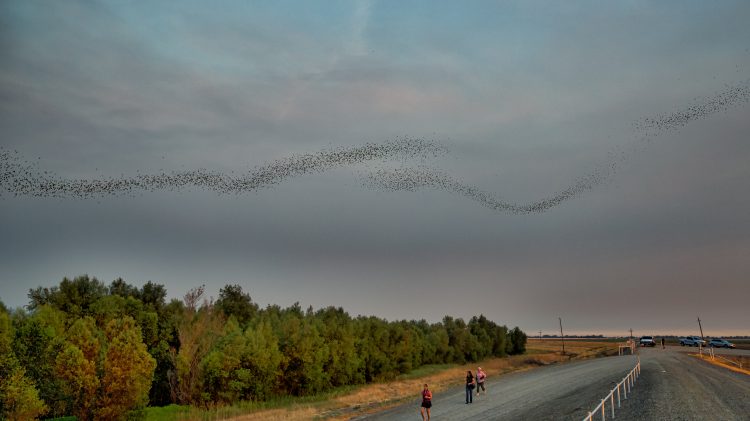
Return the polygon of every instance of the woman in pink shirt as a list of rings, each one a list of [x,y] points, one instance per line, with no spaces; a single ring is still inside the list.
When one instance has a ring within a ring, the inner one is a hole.
[[[420,411],[423,421],[425,421],[425,411],[427,415],[426,421],[430,421],[430,410],[431,406],[432,394],[428,388],[428,384],[424,384],[424,388],[422,392],[422,401]]]
[[[482,367],[478,367],[476,376],[477,386],[477,391],[476,395],[479,396],[480,394],[480,389],[486,393],[485,387],[484,382],[485,384],[486,373],[480,368]]]

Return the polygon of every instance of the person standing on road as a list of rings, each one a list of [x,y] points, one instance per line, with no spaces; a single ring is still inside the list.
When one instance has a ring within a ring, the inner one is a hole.
[[[474,389],[475,385],[474,377],[471,370],[468,370],[466,376],[466,404],[469,404],[473,402],[472,391]]]
[[[477,391],[476,396],[479,397],[481,392],[480,391],[480,390],[486,394],[485,383],[486,374],[482,369],[481,367],[478,367],[476,376],[477,386]]]
[[[665,339],[663,336],[661,339],[661,344],[663,349],[665,349]]]
[[[428,389],[428,385],[424,383],[424,388],[421,394],[422,396],[422,401],[420,411],[421,416],[423,421],[430,421],[430,409],[432,405],[431,401],[432,399],[432,392]],[[427,418],[425,418],[425,411],[427,415]]]

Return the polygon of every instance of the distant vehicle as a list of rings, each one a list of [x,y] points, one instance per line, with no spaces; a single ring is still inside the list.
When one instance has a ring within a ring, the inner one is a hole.
[[[712,347],[723,348],[735,348],[735,345],[728,341],[724,339],[718,338],[714,338],[709,341],[708,346]]]
[[[685,346],[705,346],[706,342],[702,339],[700,337],[694,336],[687,336],[683,338],[680,338],[680,345]]]
[[[645,346],[649,346],[653,347],[656,346],[656,342],[654,340],[652,336],[642,336],[640,339],[640,346],[645,347]]]

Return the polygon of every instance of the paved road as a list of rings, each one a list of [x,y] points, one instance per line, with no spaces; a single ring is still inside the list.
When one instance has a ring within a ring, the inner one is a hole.
[[[534,370],[488,379],[488,393],[468,406],[464,402],[464,388],[460,387],[435,394],[432,414],[434,420],[558,420],[581,420],[635,364],[635,356],[622,356],[583,361],[545,367]],[[641,350],[642,374],[630,397],[616,413],[617,420],[695,420],[699,419],[750,420],[750,376],[733,372],[686,355],[677,348]],[[420,420],[416,398],[414,402],[358,419],[365,420]]]
[[[623,356],[581,361],[544,367],[533,370],[487,379],[487,393],[470,405],[465,405],[465,392],[463,386],[434,394],[432,412],[433,420],[488,420],[507,419],[511,420],[546,419],[580,419],[587,414],[587,408],[602,397],[602,392],[609,389],[635,366],[636,361],[634,356]],[[359,419],[376,420],[422,420],[417,411],[419,402],[415,402]]]
[[[750,420],[750,376],[725,369],[686,355],[678,347],[670,350],[652,349],[641,351],[642,375],[634,389],[631,397],[616,414],[618,420]]]

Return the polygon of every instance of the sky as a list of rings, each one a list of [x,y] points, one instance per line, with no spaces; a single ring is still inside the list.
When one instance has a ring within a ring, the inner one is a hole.
[[[28,288],[57,285],[62,278],[88,274],[108,283],[119,276],[138,286],[150,280],[164,284],[173,299],[202,284],[212,297],[226,284],[240,284],[260,305],[342,306],[352,314],[437,321],[447,314],[468,319],[478,313],[533,335],[556,333],[560,316],[567,333],[640,334],[699,334],[696,319],[700,315],[706,335],[750,335],[750,141],[750,105],[745,98],[667,129],[643,129],[643,121],[665,121],[673,113],[700,108],[724,92],[747,89],[750,78],[750,3],[745,1],[501,2],[384,1],[60,2],[3,1],[0,10],[0,146],[59,179],[100,180],[199,170],[219,174],[244,174],[303,155],[418,139],[445,151],[433,156],[406,156],[340,165],[292,176],[262,188],[228,194],[198,185],[83,197],[19,194],[6,182],[0,189],[0,296],[6,306],[26,305]],[[597,182],[540,212],[506,212],[485,206],[460,191],[423,185],[395,189],[372,182],[379,172],[408,168],[439,172],[500,200],[521,204],[547,199],[593,173]]]

